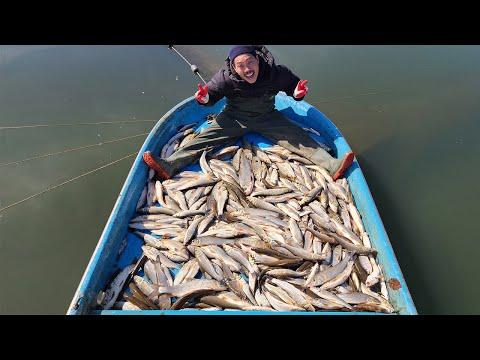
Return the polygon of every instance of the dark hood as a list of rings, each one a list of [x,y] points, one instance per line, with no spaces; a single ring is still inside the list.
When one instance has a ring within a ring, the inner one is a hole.
[[[266,79],[270,79],[273,75],[273,71],[275,67],[275,62],[272,54],[266,47],[262,45],[257,45],[255,51],[259,58],[259,72],[257,82]],[[236,83],[241,84],[247,83],[245,80],[241,79],[239,75],[234,70],[229,57],[228,56],[225,60],[224,68],[227,72],[229,79]]]

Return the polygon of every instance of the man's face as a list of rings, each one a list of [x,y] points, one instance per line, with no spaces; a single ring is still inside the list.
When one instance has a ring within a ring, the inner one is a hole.
[[[259,63],[258,56],[254,56],[251,54],[242,54],[234,58],[234,68],[235,70],[241,78],[251,84],[255,83],[257,79],[259,71]]]

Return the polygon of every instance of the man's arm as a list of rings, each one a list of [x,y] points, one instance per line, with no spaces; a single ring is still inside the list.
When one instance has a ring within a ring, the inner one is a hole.
[[[225,96],[225,90],[227,85],[225,79],[223,70],[218,71],[206,85],[208,89],[208,93],[203,96],[198,96],[200,90],[195,93],[196,98],[198,103],[205,106],[212,106],[222,98]]]
[[[283,65],[277,65],[277,81],[279,85],[279,91],[283,91],[289,96],[293,97],[297,101],[302,101],[306,93],[300,92],[300,97],[296,97],[293,95],[298,95],[298,91],[297,87],[301,81],[299,77],[294,74],[290,69]],[[297,88],[297,94],[294,93]]]

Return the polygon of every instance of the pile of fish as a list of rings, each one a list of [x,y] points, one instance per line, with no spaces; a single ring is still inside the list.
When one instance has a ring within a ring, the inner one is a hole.
[[[346,178],[335,181],[325,169],[277,145],[261,149],[243,139],[242,147],[229,146],[212,153],[204,151],[199,161],[202,172],[184,171],[165,181],[155,180],[154,172],[150,171],[146,186],[138,203],[136,215],[129,224],[130,230],[144,240],[143,254],[139,262],[123,269],[110,284],[99,303],[103,309],[144,310],[160,309],[183,310],[343,311],[368,311],[390,313],[395,311],[390,303],[384,277],[353,199]],[[184,128],[162,148],[161,155],[166,157],[196,135],[191,128]]]

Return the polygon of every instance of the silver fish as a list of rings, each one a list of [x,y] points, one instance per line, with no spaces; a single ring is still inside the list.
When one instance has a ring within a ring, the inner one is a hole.
[[[277,278],[303,277],[304,276],[309,272],[307,270],[300,272],[289,269],[271,269],[266,272],[266,276],[267,275]]]
[[[215,214],[211,213],[204,218],[203,219],[198,226],[198,230],[197,231],[198,235],[201,235],[208,227],[215,217]]]
[[[302,207],[298,202],[296,199],[292,198],[287,200],[287,205],[291,207],[295,210],[300,213],[302,209]]]
[[[347,207],[344,201],[339,199],[338,201],[340,206],[340,217],[344,226],[349,230],[352,231],[352,229],[350,217]]]
[[[225,155],[230,154],[237,151],[239,148],[239,146],[233,145],[235,146],[231,146],[223,148],[217,151],[216,153],[212,154],[212,158],[220,158]]]
[[[278,170],[281,176],[283,176],[290,180],[295,181],[297,177],[290,163],[288,162],[279,162],[281,163],[277,163]]]
[[[301,165],[300,166],[300,170],[304,180],[304,182],[308,189],[311,190],[315,188],[315,186],[312,179],[310,174],[308,170],[305,166]]]
[[[199,236],[192,241],[192,245],[198,246],[217,245],[234,245],[236,241],[235,239],[230,239],[212,236]]]
[[[200,216],[196,218],[195,218],[192,222],[187,229],[187,230],[184,237],[183,244],[185,244],[186,245],[195,235],[197,231],[198,226],[203,219],[204,218]]]
[[[136,206],[136,210],[138,211],[146,202],[147,198],[148,186],[145,186],[140,196]]]
[[[181,148],[187,145],[192,139],[196,137],[196,135],[195,133],[191,133],[189,134],[183,138],[179,144],[179,148]]]
[[[327,290],[336,287],[336,286],[341,284],[347,280],[351,273],[353,268],[354,262],[353,260],[349,260],[344,270],[334,278],[326,282],[321,285],[320,289],[325,290]]]
[[[332,233],[328,234],[332,237],[346,249],[352,251],[353,251],[361,255],[367,255],[371,254],[374,255],[378,252],[376,250],[372,248],[368,248],[360,244],[354,244],[349,241],[349,239],[347,239],[339,235],[334,233]]]
[[[326,230],[332,232],[336,231],[336,227],[335,226],[330,219],[331,218],[326,219],[323,217],[313,213],[308,215],[310,216],[310,217],[314,223],[318,227]],[[313,234],[317,236],[314,232]]]
[[[198,272],[200,268],[197,259],[193,258],[184,264],[184,265],[177,274],[173,282],[173,285],[178,285],[182,283],[186,280],[190,280],[194,278],[194,277]]]
[[[310,302],[308,300],[306,295],[300,290],[298,288],[287,282],[282,280],[273,278],[271,282],[278,286],[287,292],[288,294],[296,303],[297,304],[305,309],[310,311],[314,311],[314,309]]]
[[[264,152],[257,147],[255,147],[255,155],[263,162],[267,164],[271,164],[272,163],[270,159],[265,152]]]
[[[258,274],[260,271],[256,265],[257,264],[253,264],[248,260],[248,256],[241,250],[232,246],[229,246],[225,244],[223,248],[227,254],[228,255],[233,259],[239,263],[250,273]]]
[[[147,200],[147,206],[151,206],[156,202],[157,198],[156,193],[155,184],[153,181],[149,181],[147,184],[147,197],[146,202]]]
[[[176,211],[173,210],[168,208],[169,207],[158,207],[152,206],[154,207],[147,207],[138,209],[139,214],[140,213],[149,214],[162,214],[171,215],[175,214]]]
[[[152,283],[158,285],[160,284],[162,280],[157,273],[155,266],[152,261],[148,260],[145,263],[143,268],[145,273]],[[165,284],[163,282],[162,285],[166,285],[166,281]],[[162,274],[163,276],[163,271]]]
[[[189,210],[193,211],[198,210],[204,211],[200,209],[205,204],[207,200],[207,196],[203,196],[190,206]]]
[[[202,290],[223,291],[227,288],[219,282],[215,280],[194,279],[192,280],[178,285],[163,287],[159,287],[155,290],[160,294],[168,294],[172,296],[179,297],[192,293],[196,291]]]
[[[286,215],[290,217],[297,221],[301,221],[301,219],[298,213],[293,209],[282,203],[278,203],[277,202],[276,207]]]
[[[269,180],[270,182],[273,186],[277,186],[279,180],[279,176],[278,171],[276,168],[272,168],[272,170],[270,174]]]
[[[118,273],[105,292],[105,295],[102,302],[101,301],[101,306],[106,310],[111,309],[116,301],[121,290],[131,272],[136,265],[129,265],[123,269]]]
[[[328,205],[328,200],[327,191],[322,191],[320,195],[320,203],[323,208],[326,209]]]
[[[242,155],[243,148],[239,148],[232,159],[232,165],[236,171],[239,171],[240,167],[240,159]]]
[[[199,266],[202,271],[210,275],[210,276],[218,281],[222,281],[223,277],[218,274],[210,260],[207,257],[203,251],[199,248],[195,248],[194,252],[195,256],[198,261]]]
[[[276,241],[277,244],[281,247],[283,247],[290,251],[293,254],[303,259],[313,261],[323,261],[325,258],[325,256],[321,254],[316,254],[305,250],[301,247],[293,246],[283,243]]]
[[[335,265],[326,269],[326,270],[320,272],[315,276],[313,280],[309,285],[309,287],[313,287],[320,286],[330,281],[343,272],[347,266],[347,265],[353,256],[350,252],[342,261]]]
[[[289,188],[283,187],[279,187],[281,188],[268,189],[256,191],[252,192],[251,196],[263,196],[282,195],[288,193],[290,193],[292,190]]]
[[[227,264],[230,268],[233,271],[240,272],[241,270],[241,265],[229,256],[228,255],[221,247],[214,245],[208,245],[203,247],[202,248],[202,249],[208,257],[213,258],[215,258],[222,262]]]
[[[244,191],[247,196],[251,194],[253,190],[254,184],[254,175],[252,171],[250,162],[244,154],[240,157],[239,178],[239,182],[241,187]]]
[[[306,231],[304,235],[304,249],[308,251],[312,251],[313,241],[313,234],[310,232]],[[309,221],[309,225],[310,227],[313,225],[313,221],[312,223],[310,219]]]
[[[276,196],[267,196],[262,199],[263,201],[271,203],[282,203],[286,202],[291,199],[300,197],[298,193],[291,193],[293,192],[282,195]]]
[[[345,307],[350,310],[353,310],[353,307],[349,305],[349,303],[343,299],[340,295],[336,295],[328,291],[313,287],[313,288],[308,289],[312,292],[323,299],[335,302]]]
[[[199,215],[204,215],[206,211],[198,209],[200,210],[188,210],[180,211],[176,213],[175,212],[172,216],[179,218],[182,218],[190,216]]]
[[[361,217],[358,211],[355,206],[351,203],[348,203],[347,207],[352,219],[352,220],[359,230],[361,234],[365,232],[361,218]]]
[[[187,204],[189,208],[190,209],[193,204],[198,200],[204,196],[203,193],[205,189],[204,187],[199,187],[195,189],[192,188],[185,193],[186,201],[187,199]],[[188,192],[191,192],[189,196],[188,193]]]
[[[222,292],[224,293],[219,293],[215,295],[209,295],[201,297],[200,300],[204,303],[223,308],[243,309],[252,306],[248,301],[243,300],[233,293],[229,292]]]
[[[149,169],[148,178],[148,180],[152,180],[154,178],[155,174],[155,170],[153,169]]]
[[[260,199],[256,198],[252,196],[248,196],[247,199],[254,207],[274,212],[278,213],[282,215],[284,214],[284,211],[283,211],[277,207]]]
[[[269,302],[265,296],[260,290],[260,288],[257,288],[254,294],[255,299],[258,305],[264,307],[270,307],[271,309],[271,306]]]
[[[211,176],[213,175],[213,171],[212,170],[208,164],[206,157],[207,151],[204,150],[200,158],[199,163],[202,170],[205,175],[209,175]]]
[[[167,208],[174,210],[174,214],[176,212],[182,211],[182,210],[178,204],[169,196],[168,195],[164,197],[165,201],[166,205],[167,203]]]
[[[263,286],[265,293],[269,293],[275,296],[279,299],[285,303],[291,305],[296,306],[298,305],[283,288],[274,285],[274,284],[270,283],[270,280],[269,280],[263,284]]]
[[[327,264],[331,264],[332,258],[332,251],[330,243],[327,242],[323,247],[322,249],[322,253],[326,255],[325,262]]]
[[[167,148],[165,152],[165,158],[167,158],[171,156],[175,151],[178,147],[180,143],[180,139],[177,139],[175,140],[167,146]]]
[[[301,156],[297,155],[289,155],[287,158],[287,160],[292,160],[297,161],[303,164],[307,165],[311,165],[315,164],[311,161]]]
[[[176,189],[180,191],[185,190],[196,187],[210,185],[215,183],[219,180],[212,176],[208,174],[193,180],[192,180]]]
[[[167,189],[168,196],[170,196],[180,207],[180,209],[184,210],[188,210],[187,200],[185,198],[185,194],[184,196],[183,192],[176,190],[169,190]]]
[[[305,195],[300,202],[300,205],[304,205],[307,204],[315,199],[320,193],[323,189],[321,186],[320,187],[316,187],[312,189],[307,193]]]
[[[329,191],[333,194],[339,199],[344,200],[342,201],[348,202],[349,200],[348,196],[346,192],[343,187],[339,185],[334,182],[329,182],[327,185]]]
[[[299,245],[303,246],[304,241],[302,232],[301,231],[296,221],[292,218],[290,218],[289,223],[289,229],[291,233],[293,238]]]
[[[273,308],[278,311],[305,311],[305,309],[301,307],[293,305],[287,304],[279,300],[269,293],[265,291],[265,295],[267,299]]]
[[[179,264],[175,263],[165,256],[162,252],[155,248],[151,246],[145,245],[143,245],[142,248],[144,254],[152,261],[157,261],[159,262],[163,265],[169,268],[180,268]]]
[[[216,194],[217,206],[218,215],[222,215],[223,213],[226,202],[228,199],[228,192],[226,188],[222,186],[218,189],[218,190]]]

